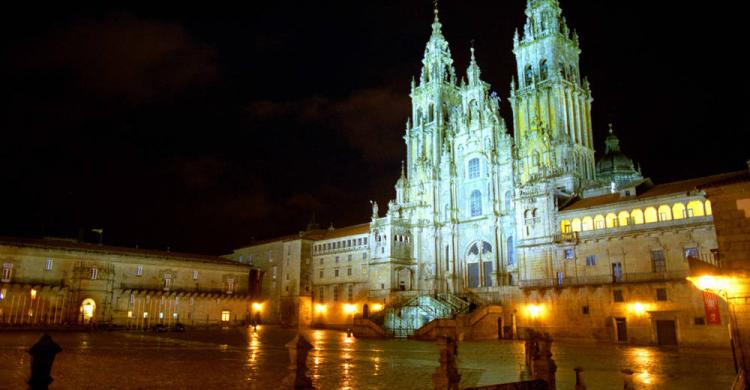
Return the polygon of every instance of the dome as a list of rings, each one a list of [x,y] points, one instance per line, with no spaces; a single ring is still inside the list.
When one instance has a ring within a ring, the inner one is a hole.
[[[619,186],[642,178],[641,174],[636,170],[633,160],[626,156],[620,149],[619,140],[613,133],[612,125],[610,124],[609,134],[605,141],[605,154],[596,162],[597,173],[597,177],[608,182],[615,182]]]

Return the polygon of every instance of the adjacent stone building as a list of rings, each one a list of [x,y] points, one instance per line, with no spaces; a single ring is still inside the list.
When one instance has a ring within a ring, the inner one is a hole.
[[[30,326],[49,327],[90,325],[145,329],[157,324],[172,326],[178,323],[188,326],[228,325],[246,323],[249,316],[251,297],[260,294],[257,271],[248,265],[218,257],[98,245],[60,239],[40,239],[0,238],[0,326]]]

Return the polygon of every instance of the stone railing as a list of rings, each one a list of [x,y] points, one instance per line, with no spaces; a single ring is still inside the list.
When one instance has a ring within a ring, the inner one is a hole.
[[[14,276],[7,281],[0,281],[0,284],[9,284],[22,285],[39,286],[62,287],[66,286],[65,279],[45,279],[41,278],[19,277]]]
[[[187,294],[208,294],[231,295],[247,295],[247,289],[236,289],[229,291],[225,288],[191,287],[186,287],[182,286],[165,288],[162,284],[156,283],[121,283],[119,289],[123,290],[134,290],[153,291],[166,293]]]
[[[611,274],[575,276],[573,277],[536,279],[520,280],[519,285],[523,289],[556,288],[561,288],[575,286],[597,285],[627,283],[637,283],[650,282],[685,279],[688,275],[687,269],[678,271],[635,273],[627,273],[617,276]]]

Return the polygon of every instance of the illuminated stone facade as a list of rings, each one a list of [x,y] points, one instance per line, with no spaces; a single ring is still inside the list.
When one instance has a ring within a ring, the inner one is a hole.
[[[253,293],[255,272],[248,266],[217,257],[204,256],[87,244],[69,240],[37,240],[2,238],[0,242],[0,266],[3,270],[0,280],[0,326],[29,327],[53,327],[91,325],[136,329],[149,328],[157,324],[173,327],[178,322],[186,326],[231,325],[245,323],[248,318],[250,297]]]
[[[518,73],[510,88],[514,135],[510,135],[500,111],[500,99],[483,80],[473,47],[464,78],[457,75],[437,9],[418,78],[411,82],[412,111],[405,128],[406,159],[395,187],[396,196],[382,212],[375,202],[368,230],[357,227],[329,231],[309,230],[289,240],[308,240],[311,251],[290,263],[294,270],[307,269],[310,288],[301,293],[312,298],[313,323],[347,324],[353,303],[358,314],[384,304],[386,313],[381,325],[395,335],[409,335],[432,320],[491,304],[503,306],[496,334],[516,336],[526,327],[541,327],[555,335],[639,343],[727,345],[726,306],[720,306],[720,323],[707,323],[703,295],[685,280],[689,270],[687,258],[713,264],[719,260],[711,207],[701,187],[724,176],[657,185],[642,177],[640,170],[622,151],[610,125],[604,156],[595,161],[590,87],[580,70],[578,36],[568,28],[557,0],[528,0],[524,30],[513,38]],[[235,259],[262,247],[250,246],[228,256]],[[269,301],[278,301],[287,291],[281,291]]]

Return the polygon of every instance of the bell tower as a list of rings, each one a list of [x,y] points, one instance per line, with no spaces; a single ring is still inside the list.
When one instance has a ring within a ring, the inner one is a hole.
[[[569,30],[557,0],[529,0],[525,13],[527,18],[522,35],[516,32],[514,39],[514,53],[516,57],[518,81],[512,80],[510,101],[513,111],[517,158],[517,178],[520,185],[536,181],[567,177],[559,183],[570,193],[577,191],[595,178],[595,165],[591,117],[591,95],[588,81],[581,78],[579,64],[580,48],[577,34]]]

